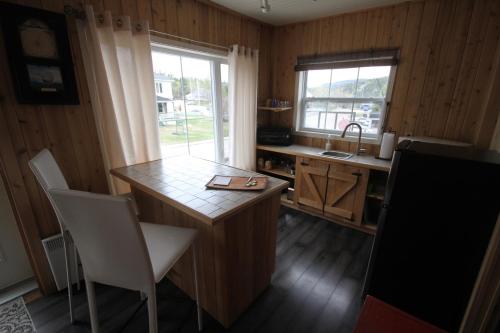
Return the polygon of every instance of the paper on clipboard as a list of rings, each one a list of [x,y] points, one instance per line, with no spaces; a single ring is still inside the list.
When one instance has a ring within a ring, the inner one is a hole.
[[[216,176],[212,183],[214,185],[224,186],[228,186],[229,185],[231,181],[231,177],[217,176]]]

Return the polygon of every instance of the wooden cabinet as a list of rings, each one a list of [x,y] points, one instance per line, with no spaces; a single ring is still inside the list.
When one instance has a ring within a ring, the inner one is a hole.
[[[298,156],[296,164],[296,177],[294,201],[300,206],[304,206],[322,214],[324,205],[327,185],[327,177],[329,168],[329,164],[320,160],[311,159]]]
[[[259,154],[269,160],[276,155],[281,156],[285,155],[295,160],[295,176],[287,174],[280,174],[280,169],[267,170],[266,172],[290,179],[292,188],[294,188],[293,201],[287,199],[287,194],[282,194],[282,205],[308,213],[347,227],[371,234],[375,234],[377,227],[376,223],[381,208],[391,162],[378,159],[368,155],[354,156],[347,160],[341,160],[318,155],[323,149],[297,145],[287,147],[269,146],[257,146]]]
[[[360,226],[362,222],[364,205],[367,188],[369,173],[368,169],[332,162],[328,163],[320,160],[298,157],[296,167],[295,202],[298,206],[334,219],[354,224]]]
[[[324,215],[335,218],[341,218],[357,225],[361,225],[363,216],[364,203],[365,199],[369,174],[369,170],[339,163],[330,163],[329,168],[325,203],[324,206]]]

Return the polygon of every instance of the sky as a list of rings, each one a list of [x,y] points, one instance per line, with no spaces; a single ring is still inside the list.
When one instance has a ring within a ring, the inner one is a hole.
[[[166,75],[171,74],[175,77],[181,78],[181,69],[180,62],[181,57],[176,55],[171,55],[161,52],[152,52],[153,66],[155,73],[165,73]],[[210,62],[211,61],[186,57],[182,57],[182,71],[185,77],[195,77],[199,79],[211,79]],[[223,82],[227,82],[228,72],[228,66],[223,64],[221,67],[221,77]]]
[[[152,52],[153,66],[155,72],[161,72],[167,74],[171,74],[179,78],[181,75],[180,57],[176,55],[170,55],[158,52]],[[205,60],[183,57],[182,70],[185,77],[196,77],[200,79],[210,79],[210,65],[209,61]]]
[[[169,55],[163,52],[152,52],[153,66],[155,72],[161,72],[167,74],[171,74],[175,77],[181,77],[180,57],[176,55]],[[182,57],[183,61],[182,66],[182,70],[185,77],[195,77],[201,79],[210,79],[211,75],[210,68],[210,62],[206,60],[184,57]],[[359,78],[368,79],[383,77],[388,77],[391,66],[377,66],[375,67],[361,67],[359,73]],[[356,80],[358,75],[358,68],[349,68],[345,69],[333,69],[332,83],[341,81],[352,80]],[[330,82],[330,70],[313,70],[308,73],[308,83],[314,86]],[[227,74],[228,67],[224,64],[221,68],[222,81],[227,82],[228,72]]]
[[[388,77],[390,70],[391,66],[378,66],[374,67],[364,67],[360,68],[359,78],[366,79],[370,79],[384,77]],[[308,85],[315,86],[319,86],[326,83],[330,83],[330,70],[313,70],[308,72]],[[348,68],[346,69],[334,69],[332,77],[332,83],[337,82],[349,80],[356,80],[358,75],[358,68]]]

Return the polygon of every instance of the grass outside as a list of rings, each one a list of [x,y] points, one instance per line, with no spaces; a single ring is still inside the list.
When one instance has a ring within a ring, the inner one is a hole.
[[[195,142],[200,141],[213,140],[214,138],[213,118],[196,118],[192,119],[187,119],[187,123],[189,135],[189,142]],[[160,126],[160,142],[168,144],[179,144],[187,142],[187,134],[185,125],[185,121],[178,120],[176,126],[175,121],[169,122],[167,126]],[[224,136],[228,136],[228,126],[227,122],[224,122]]]

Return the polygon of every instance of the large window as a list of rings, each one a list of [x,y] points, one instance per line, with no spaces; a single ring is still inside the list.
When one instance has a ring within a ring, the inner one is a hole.
[[[219,162],[227,162],[228,148],[228,119],[227,104],[228,82],[228,68],[226,58],[222,56],[161,45],[154,43],[152,49],[152,55],[155,80],[157,108],[161,143],[163,156],[191,155]]]
[[[378,66],[369,66],[323,69],[302,69],[298,70],[296,131],[301,132],[312,132],[328,134],[340,134],[349,122],[355,122],[361,125],[364,138],[375,139],[380,136],[394,74],[395,66]],[[350,127],[349,132],[357,131],[356,127]]]

